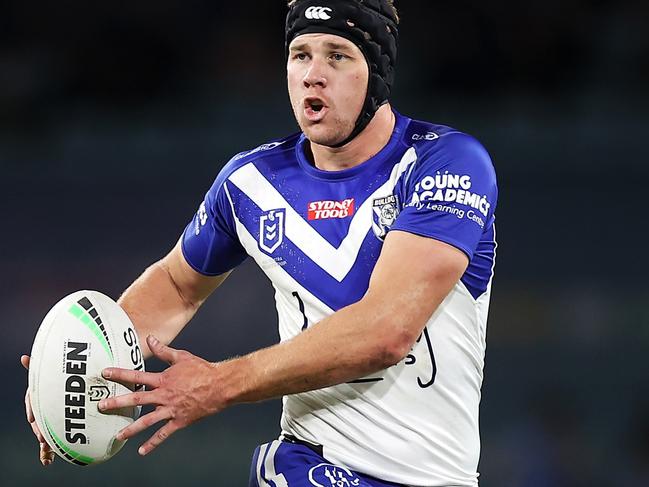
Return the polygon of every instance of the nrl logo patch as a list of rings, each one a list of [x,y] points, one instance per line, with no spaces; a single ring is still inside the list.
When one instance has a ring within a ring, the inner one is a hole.
[[[399,213],[399,206],[398,197],[395,195],[390,195],[388,196],[374,199],[372,207],[373,211],[372,213],[373,219],[372,226],[375,236],[381,240],[383,240],[394,223]]]
[[[270,210],[261,216],[260,221],[259,242],[259,246],[261,250],[271,255],[283,242],[284,234],[285,217],[286,209],[276,209],[274,210]]]

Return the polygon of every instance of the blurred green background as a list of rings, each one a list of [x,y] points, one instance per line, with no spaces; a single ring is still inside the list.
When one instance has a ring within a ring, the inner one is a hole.
[[[649,391],[646,362],[649,355],[648,266],[642,252],[648,236],[646,182],[649,175],[649,2],[640,1],[448,2],[397,0],[402,18],[400,59],[393,103],[403,114],[456,127],[479,138],[492,154],[499,176],[498,255],[490,318],[481,420],[483,452],[480,467],[482,487],[649,486]],[[38,461],[36,443],[24,419],[22,399],[27,378],[17,359],[29,350],[41,318],[60,297],[78,289],[97,289],[116,297],[148,265],[171,249],[222,165],[235,153],[296,131],[285,88],[283,40],[284,4],[280,1],[227,2],[163,0],[125,3],[6,1],[0,12],[0,257],[0,319],[3,324],[2,371],[7,388],[2,388],[2,485],[183,485],[246,486],[253,447],[278,436],[280,401],[237,407],[180,432],[148,458],[138,458],[136,447],[147,438],[142,434],[106,465],[81,470],[59,460],[45,470]],[[278,340],[271,285],[248,261],[219,290],[175,343],[213,361],[240,354]]]

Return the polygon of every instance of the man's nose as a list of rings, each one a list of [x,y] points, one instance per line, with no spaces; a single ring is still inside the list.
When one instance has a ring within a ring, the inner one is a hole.
[[[322,88],[326,87],[327,83],[327,80],[325,76],[325,67],[322,62],[316,59],[313,59],[303,79],[304,85],[307,88],[318,86]]]

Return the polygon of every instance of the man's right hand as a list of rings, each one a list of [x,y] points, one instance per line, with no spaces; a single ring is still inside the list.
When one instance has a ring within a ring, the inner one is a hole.
[[[29,390],[28,388],[25,395],[25,407],[27,419],[32,429],[32,430],[38,441],[40,446],[40,460],[43,466],[49,466],[54,460],[55,455],[43,436],[37,425],[31,405]],[[28,370],[29,368],[30,357],[26,355],[22,355],[20,360],[22,365]]]

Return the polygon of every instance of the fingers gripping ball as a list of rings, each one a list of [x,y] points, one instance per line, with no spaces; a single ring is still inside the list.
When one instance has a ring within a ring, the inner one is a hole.
[[[34,417],[45,440],[56,454],[71,463],[84,466],[104,462],[117,453],[125,442],[114,438],[119,431],[139,417],[140,407],[128,407],[105,414],[98,411],[99,400],[131,392],[126,386],[105,380],[100,373],[105,367],[117,367],[135,370],[144,370],[143,358],[135,330],[129,318],[119,305],[110,298],[96,291],[79,291],[62,299],[47,314],[38,331],[33,345],[29,373],[29,390]]]

